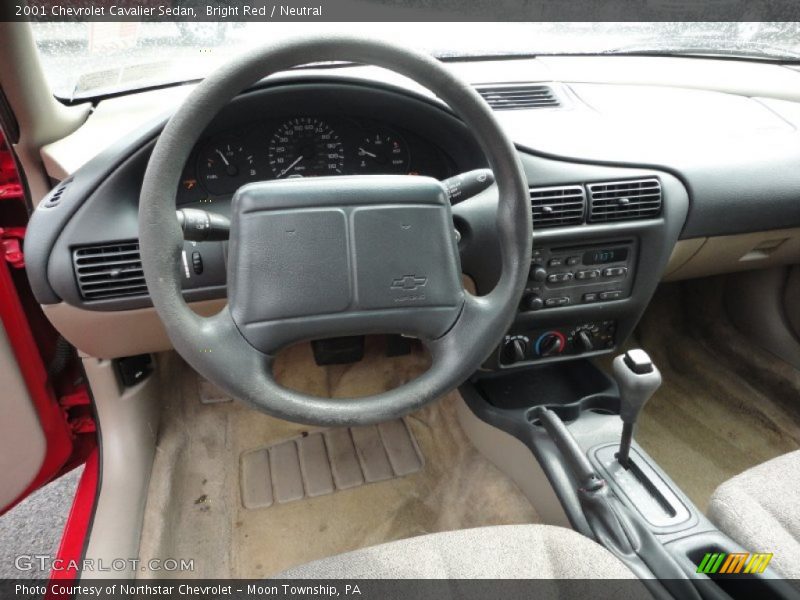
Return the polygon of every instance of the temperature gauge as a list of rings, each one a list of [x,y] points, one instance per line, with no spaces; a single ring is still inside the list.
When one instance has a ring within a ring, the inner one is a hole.
[[[378,131],[360,139],[357,143],[355,150],[355,168],[357,172],[369,174],[405,174],[409,172],[410,157],[407,145],[398,135],[385,131]]]

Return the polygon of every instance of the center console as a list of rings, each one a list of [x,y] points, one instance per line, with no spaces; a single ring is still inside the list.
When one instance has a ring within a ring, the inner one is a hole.
[[[558,162],[543,157],[521,154],[530,186],[534,236],[525,290],[512,323],[481,370],[459,389],[465,402],[474,445],[518,482],[549,522],[568,525],[607,548],[637,574],[656,598],[794,597],[789,586],[770,571],[731,580],[699,571],[704,556],[710,553],[740,553],[746,551],[717,529],[634,439],[634,424],[643,405],[660,383],[660,375],[643,351],[630,351],[614,360],[614,380],[588,359],[617,351],[631,335],[661,279],[688,215],[689,199],[686,188],[672,174],[644,169]],[[459,232],[463,272],[473,279],[478,294],[486,293],[497,284],[501,260],[490,222],[497,212],[497,198],[487,194],[453,206],[454,223]],[[517,439],[505,442],[499,432]]]
[[[459,388],[468,410],[481,421],[520,440],[536,458],[572,528],[605,546],[637,575],[655,598],[725,600],[756,597],[795,598],[798,592],[769,567],[764,572],[729,575],[705,572],[701,566],[707,554],[743,554],[753,550],[743,548],[716,528],[647,453],[629,438],[636,415],[661,378],[657,371],[646,372],[645,362],[630,362],[630,373],[621,376],[617,369],[623,357],[616,358],[614,380],[589,361],[581,359],[477,377]],[[476,436],[470,439],[489,457],[493,449],[481,446],[498,438]],[[657,377],[654,386],[642,393],[642,378]],[[622,458],[627,428],[629,452]]]

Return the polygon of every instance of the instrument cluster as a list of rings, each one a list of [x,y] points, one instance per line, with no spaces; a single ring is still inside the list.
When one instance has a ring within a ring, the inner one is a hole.
[[[218,197],[229,197],[242,185],[256,181],[288,178],[361,174],[391,174],[424,175],[442,179],[455,173],[451,161],[438,147],[414,133],[374,120],[309,115],[252,124],[233,131],[225,131],[202,140],[195,149],[185,169],[178,193],[178,203],[200,202]]]

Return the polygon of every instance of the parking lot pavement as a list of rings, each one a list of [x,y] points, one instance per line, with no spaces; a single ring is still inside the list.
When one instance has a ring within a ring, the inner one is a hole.
[[[78,481],[82,472],[82,467],[71,472],[34,493],[0,518],[0,578],[49,578],[49,572],[36,569],[28,570],[19,570],[16,566],[17,562],[24,563],[25,559],[18,561],[16,557],[39,555],[54,556],[58,549],[63,528],[70,510]]]

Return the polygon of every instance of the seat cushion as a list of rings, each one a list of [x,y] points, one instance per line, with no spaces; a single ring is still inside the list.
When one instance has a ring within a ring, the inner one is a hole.
[[[621,561],[597,543],[569,529],[544,525],[504,525],[430,534],[362,549],[295,567],[276,576],[277,578],[370,579],[404,578],[427,579],[469,579],[473,578],[518,579],[571,578],[580,579],[593,578],[628,579],[636,577]]]
[[[774,553],[770,565],[783,576],[792,579],[800,579],[800,451],[794,451],[771,460],[750,469],[730,479],[717,488],[711,498],[709,508],[709,517],[720,529],[750,552]]]

